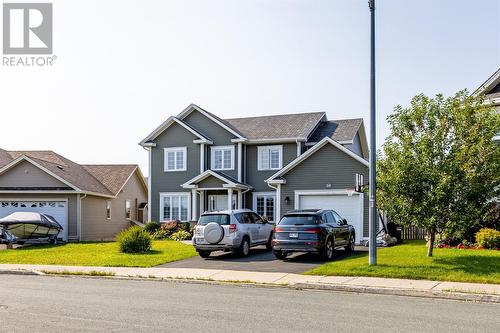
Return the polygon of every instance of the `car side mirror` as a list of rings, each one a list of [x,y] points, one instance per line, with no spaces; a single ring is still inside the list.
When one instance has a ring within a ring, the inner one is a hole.
[[[344,217],[342,220],[342,224],[345,225],[347,224],[347,221]]]

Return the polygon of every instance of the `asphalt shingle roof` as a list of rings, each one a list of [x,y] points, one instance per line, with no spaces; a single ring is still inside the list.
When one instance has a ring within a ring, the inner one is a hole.
[[[52,151],[7,151],[0,148],[0,169],[21,156],[26,156],[62,179],[75,186],[83,191],[112,196],[116,195],[130,175],[135,169],[137,165],[80,165]]]
[[[306,138],[309,133],[318,122],[325,116],[325,112],[317,112],[313,113],[290,114],[280,115],[266,116],[226,119],[225,121],[235,128],[245,137],[250,140],[269,139],[300,138]]]
[[[361,125],[364,120],[360,119],[354,119],[334,120],[330,121],[322,122],[311,136],[309,140],[311,142],[318,142],[325,137],[329,137],[334,140],[338,142],[347,141],[353,140]]]

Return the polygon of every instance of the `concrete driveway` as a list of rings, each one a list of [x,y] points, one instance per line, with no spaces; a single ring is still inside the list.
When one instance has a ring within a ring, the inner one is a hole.
[[[272,272],[295,273],[299,274],[312,269],[326,262],[318,255],[303,253],[296,253],[288,257],[284,261],[276,259],[272,252],[266,250],[264,246],[252,248],[250,255],[245,258],[240,258],[237,254],[229,252],[214,252],[208,259],[204,259],[198,256],[183,260],[160,265],[155,267],[178,268],[197,268],[206,269],[229,270],[268,272]],[[336,261],[346,257],[343,251],[336,251],[337,256]],[[364,249],[362,247],[356,250],[359,251]]]

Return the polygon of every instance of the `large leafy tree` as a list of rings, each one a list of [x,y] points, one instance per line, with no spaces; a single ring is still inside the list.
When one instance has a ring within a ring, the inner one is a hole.
[[[379,153],[378,168],[378,190],[379,206],[400,224],[425,228],[428,234],[428,256],[432,256],[436,233],[445,231],[452,232],[481,223],[492,216],[491,199],[499,195],[500,179],[500,147],[491,140],[495,134],[500,131],[500,115],[480,97],[470,96],[465,89],[449,99],[438,94],[434,99],[423,95],[414,96],[410,107],[404,108],[398,105],[388,119],[391,129],[390,134]]]

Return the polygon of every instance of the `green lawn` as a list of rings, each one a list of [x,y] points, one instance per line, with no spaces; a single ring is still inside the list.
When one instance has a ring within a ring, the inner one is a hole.
[[[118,243],[114,242],[92,242],[70,243],[62,245],[40,245],[8,250],[0,250],[0,263],[7,264],[34,264],[57,265],[100,266],[139,267],[150,267],[161,264],[191,257],[197,254],[192,246],[174,241],[164,240],[166,241],[153,241],[152,252],[145,254],[126,254],[120,252]]]
[[[359,254],[334,260],[304,274],[317,275],[364,276],[419,279],[487,283],[500,283],[500,250],[471,250],[449,249],[434,249],[434,256],[430,258],[426,257],[426,247],[424,241],[407,241],[403,244],[393,247],[378,249],[378,266],[368,266],[368,253]]]

